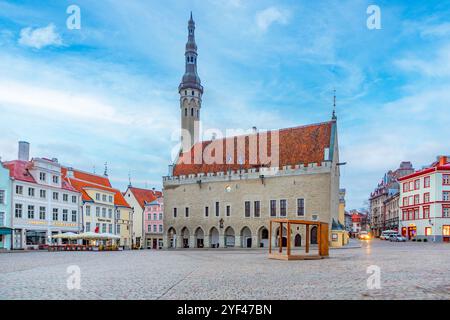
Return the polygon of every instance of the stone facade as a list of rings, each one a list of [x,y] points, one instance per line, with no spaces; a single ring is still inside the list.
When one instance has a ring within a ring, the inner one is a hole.
[[[266,132],[258,132],[255,127],[252,133],[207,141],[192,140],[192,146],[186,145],[186,140],[182,139],[180,153],[174,163],[169,166],[169,175],[163,178],[164,196],[164,244],[165,248],[267,247],[269,243],[269,220],[275,218],[283,218],[303,220],[314,220],[328,223],[331,230],[333,220],[339,221],[339,153],[337,133],[337,119],[333,111],[332,121]],[[197,109],[190,110],[183,103],[188,103],[185,96],[191,94],[191,102],[200,102],[203,91],[197,72],[197,47],[194,36],[195,24],[191,16],[188,28],[189,32],[188,43],[186,47],[186,71],[179,88],[182,103],[181,113],[181,130],[197,137],[196,129],[182,119],[197,116]],[[304,245],[306,228],[294,226],[291,233],[293,246]],[[317,237],[317,229],[311,228],[311,242],[314,243]],[[277,242],[277,230],[273,230],[272,244]],[[282,241],[286,242],[287,230],[282,230]]]
[[[332,219],[338,220],[338,188],[339,178],[337,166],[330,162],[325,162],[320,166],[282,170],[272,176],[261,178],[259,172],[236,174],[231,176],[211,176],[199,184],[197,179],[181,179],[167,176],[164,180],[165,209],[164,220],[165,231],[164,242],[166,247],[186,247],[186,241],[190,248],[199,247],[198,239],[203,238],[203,247],[210,247],[218,243],[220,247],[231,246],[233,233],[235,246],[244,247],[255,247],[267,246],[268,241],[267,233],[270,219],[278,217],[293,219],[317,220],[331,224]],[[304,199],[304,215],[298,215],[297,199]],[[281,200],[286,200],[286,216],[281,215]],[[272,217],[270,206],[272,200],[276,200],[276,213]],[[255,216],[255,201],[259,201],[260,212],[259,217]],[[250,202],[250,216],[246,217],[245,202]],[[215,212],[218,203],[220,213]],[[227,234],[230,241],[226,246]],[[301,238],[304,239],[304,233],[300,232]],[[272,241],[275,245],[275,236]]]

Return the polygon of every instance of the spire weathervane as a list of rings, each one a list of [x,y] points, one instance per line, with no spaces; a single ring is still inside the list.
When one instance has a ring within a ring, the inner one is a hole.
[[[128,175],[129,183],[129,187],[132,187],[131,178],[131,172],[129,171]]]
[[[104,165],[105,166],[104,175],[106,177],[108,177],[108,164],[106,161]]]
[[[335,120],[337,119],[336,114],[336,89],[334,89],[333,105],[333,108],[332,119]]]

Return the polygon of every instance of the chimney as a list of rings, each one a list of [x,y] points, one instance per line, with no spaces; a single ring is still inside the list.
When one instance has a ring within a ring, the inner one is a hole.
[[[447,156],[440,156],[439,159],[439,165],[442,166],[446,164],[447,164]]]
[[[29,161],[29,154],[30,144],[27,142],[23,141],[19,141],[18,160],[25,161]]]
[[[73,168],[72,167],[68,167],[67,170],[67,177],[69,178],[73,178],[74,176]]]

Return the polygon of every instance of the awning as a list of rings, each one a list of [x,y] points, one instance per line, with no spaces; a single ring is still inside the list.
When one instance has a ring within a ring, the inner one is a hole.
[[[12,228],[6,227],[0,227],[0,235],[10,235],[12,232]]]

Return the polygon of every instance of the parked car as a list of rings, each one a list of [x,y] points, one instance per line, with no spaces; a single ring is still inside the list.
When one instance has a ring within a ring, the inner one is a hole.
[[[389,239],[391,235],[397,235],[397,231],[390,230],[386,230],[381,233],[380,238],[382,240],[389,240]]]
[[[389,241],[392,242],[406,242],[406,238],[402,236],[398,235],[392,235],[389,237]]]

